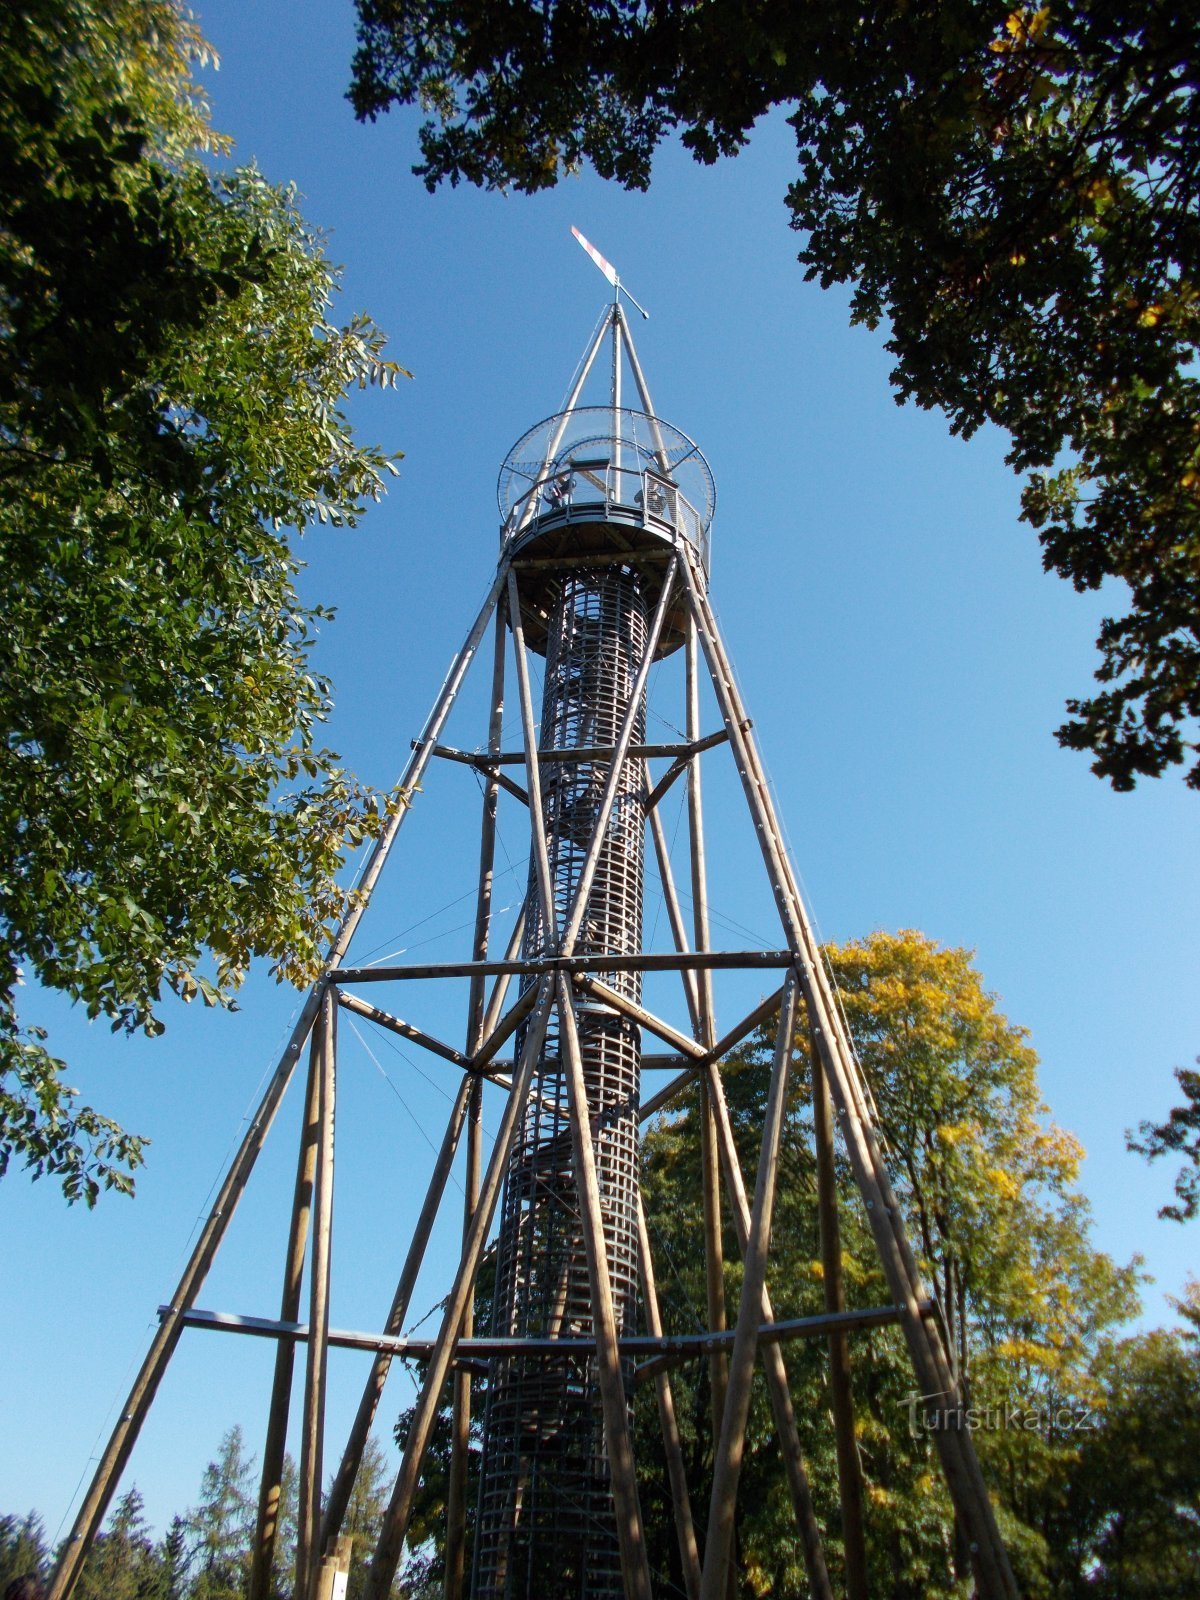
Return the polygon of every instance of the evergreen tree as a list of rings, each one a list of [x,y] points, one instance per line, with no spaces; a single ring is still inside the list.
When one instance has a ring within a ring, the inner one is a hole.
[[[184,1600],[187,1578],[187,1531],[183,1518],[177,1514],[171,1520],[168,1530],[157,1548],[158,1558],[162,1574],[162,1600]]]
[[[367,1440],[357,1478],[350,1499],[342,1531],[354,1539],[348,1590],[348,1600],[362,1600],[369,1578],[371,1557],[375,1549],[392,1488],[392,1480],[383,1448],[372,1434]],[[397,1586],[398,1592],[407,1595],[410,1588]]]
[[[167,1600],[163,1567],[145,1521],[143,1499],[135,1484],[117,1501],[104,1530],[96,1539],[81,1572],[75,1594],[78,1600]]]
[[[184,1518],[187,1540],[189,1583],[188,1600],[241,1600],[248,1579],[255,1515],[253,1460],[245,1452],[241,1427],[235,1425],[223,1436],[217,1458],[209,1463],[203,1474],[199,1502]]]
[[[49,1555],[42,1518],[31,1509],[24,1517],[0,1514],[0,1595],[15,1578],[31,1574],[44,1578],[49,1568]]]

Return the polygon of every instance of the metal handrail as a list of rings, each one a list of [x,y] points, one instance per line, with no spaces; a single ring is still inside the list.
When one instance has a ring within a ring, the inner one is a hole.
[[[650,469],[636,471],[606,462],[565,460],[550,471],[548,466],[514,503],[501,530],[501,548],[545,517],[562,515],[568,520],[594,514],[597,507],[602,506],[606,515],[614,508],[640,515],[643,527],[664,526],[673,530],[698,549],[707,566],[707,543],[700,514],[674,482]],[[557,495],[554,487],[566,478]]]

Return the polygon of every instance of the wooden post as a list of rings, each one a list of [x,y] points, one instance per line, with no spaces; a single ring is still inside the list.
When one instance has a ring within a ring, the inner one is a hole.
[[[453,1379],[452,1439],[447,1502],[446,1554],[443,1584],[444,1600],[461,1600],[464,1581],[471,1401],[471,1373],[456,1369]],[[498,768],[490,768],[484,783],[476,912],[471,958],[475,961],[485,961],[489,950],[499,789]],[[477,1205],[482,1165],[482,1081],[475,1079],[469,1105],[463,1235],[465,1246]],[[503,721],[508,594],[506,589],[496,608],[488,750],[492,756],[500,752]],[[474,1056],[482,1042],[486,1005],[486,979],[477,973],[470,982],[466,1044],[468,1056]],[[473,1330],[473,1297],[467,1301],[462,1323],[462,1337],[471,1337]]]
[[[673,553],[664,575],[663,586],[647,635],[644,654],[630,691],[627,705],[614,747],[609,772],[595,816],[593,835],[580,869],[580,873],[562,935],[561,952],[565,957],[571,955],[587,909],[587,902],[621,778],[621,769],[627,755],[665,619],[678,566],[678,555]]]
[[[538,752],[538,733],[534,714],[519,597],[515,576],[510,572],[508,582],[509,609],[513,636],[513,646],[524,740],[527,784],[530,798],[531,851],[534,862],[544,944],[548,953],[558,948],[554,898],[544,821]]]
[[[821,1060],[842,1124],[843,1134],[889,1289],[898,1305],[916,1380],[923,1393],[947,1396],[949,1411],[957,1410],[958,1390],[938,1332],[927,1325],[919,1310],[926,1293],[875,1138],[854,1055],[782,842],[769,791],[746,716],[693,553],[683,545],[682,564],[689,604],[725,724],[785,933],[797,959],[801,985]],[[969,1530],[973,1569],[982,1600],[1020,1600],[970,1434],[965,1428],[936,1429],[935,1438],[950,1496]]]
[[[829,1369],[831,1408],[833,1416],[844,1549],[847,1600],[868,1600],[862,1476],[855,1430],[849,1340],[844,1330],[835,1330],[829,1334]],[[843,1279],[831,1105],[827,1084],[814,1046],[810,1051],[821,1260],[825,1309],[830,1313],[840,1313],[846,1310]]]
[[[767,1257],[777,1176],[779,1147],[786,1103],[789,1058],[793,1048],[796,985],[790,981],[785,987],[763,1126],[754,1204],[744,1251],[743,1280],[721,1430],[715,1456],[700,1600],[721,1600],[729,1585],[729,1571],[737,1494],[756,1356],[758,1330],[763,1311]]]
[[[383,1330],[388,1337],[400,1335],[456,1153],[474,1079],[464,1075],[454,1102],[430,1182]],[[322,1525],[322,1548],[327,1548],[340,1533],[362,1457],[393,1358],[388,1350],[375,1353],[343,1455],[329,1492]]]
[[[727,1327],[719,1170],[707,1083],[702,1081],[700,1092],[701,1166],[705,1251],[706,1307],[710,1331],[721,1332]],[[690,875],[695,947],[698,951],[710,949],[707,895],[707,876],[700,760],[693,754],[687,768]],[[685,739],[694,744],[700,735],[699,684],[695,618],[689,615],[685,640]],[[710,1354],[709,1363],[713,1440],[719,1439],[722,1430],[728,1377],[728,1356],[722,1348]],[[711,973],[701,971],[697,976],[701,1025],[698,1036],[707,1048],[713,1045],[716,1034]]]
[[[762,1341],[760,1351],[803,1550],[810,1586],[815,1600],[833,1600],[818,1526],[796,1424],[784,1356],[777,1343]],[[714,1130],[724,1174],[736,1236],[743,1256],[749,1240],[750,1211],[720,1077],[714,1066],[704,1069],[714,1118]],[[775,1321],[769,1293],[764,1287],[761,1298],[761,1316],[764,1324]]]
[[[540,982],[537,1002],[525,1039],[517,1072],[505,1108],[470,1229],[418,1399],[401,1465],[383,1521],[365,1592],[365,1600],[388,1600],[403,1546],[419,1476],[454,1353],[465,1307],[474,1291],[476,1277],[515,1136],[522,1119],[543,1042],[554,992],[552,979],[548,974]]]
[[[320,1558],[320,1529],[329,1316],[329,1292],[332,1237],[336,1071],[336,1026],[338,1010],[333,985],[326,983],[313,1043],[318,1058],[319,1104],[317,1158],[315,1180],[306,1373],[298,1488],[296,1600],[307,1600],[315,1588]]]
[[[111,1434],[51,1578],[46,1600],[68,1600],[183,1330],[182,1314],[192,1309],[239,1202],[317,1015],[323,989],[323,977],[311,990],[250,1125],[232,1161],[195,1246]],[[331,943],[326,962],[326,972],[340,965],[404,820],[410,804],[508,576],[508,561],[502,559],[492,586],[461,650],[456,655],[396,790],[401,802],[373,847],[353,902]]]
[[[560,1043],[570,1106],[570,1127],[576,1179],[576,1193],[587,1261],[593,1326],[597,1345],[598,1376],[626,1600],[653,1600],[628,1422],[628,1411],[622,1376],[588,1106],[570,980],[561,972],[557,980]]]
[[[346,1600],[353,1545],[353,1536],[342,1535],[335,1539],[329,1550],[322,1556],[315,1591],[315,1600]]]
[[[690,949],[676,890],[667,844],[661,820],[657,808],[648,810],[648,819],[664,896],[676,951],[686,953]],[[699,1041],[703,1036],[697,976],[691,968],[681,968],[681,975],[694,1034]],[[647,766],[644,781],[644,793],[649,791],[649,772]]]
[[[277,1342],[271,1399],[264,1450],[248,1600],[269,1600],[295,1356],[295,1341],[282,1339]],[[320,1134],[320,1035],[315,1032],[311,1044],[304,1117],[299,1148],[279,1317],[282,1322],[299,1321],[304,1264]]]
[[[682,1569],[688,1600],[699,1600],[701,1573],[681,1444],[668,1374],[663,1370],[655,1373],[654,1380]],[[657,1295],[650,1240],[640,1193],[637,1200],[640,1258],[646,1314],[647,1331],[654,1337],[662,1337],[663,1328]]]
[[[446,1548],[444,1583],[445,1600],[461,1600],[465,1573],[465,1540],[467,1521],[467,1472],[469,1457],[471,1402],[471,1373],[457,1369],[453,1376],[452,1446],[448,1490]],[[464,1205],[464,1245],[467,1239],[478,1202],[481,1171],[482,1132],[482,1081],[477,1078],[473,1081],[468,1121],[467,1166]],[[469,1338],[474,1332],[473,1297],[467,1300],[462,1323],[462,1337]]]

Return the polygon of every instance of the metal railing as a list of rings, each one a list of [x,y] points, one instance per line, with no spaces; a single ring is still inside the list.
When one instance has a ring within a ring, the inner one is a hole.
[[[675,531],[699,551],[706,571],[709,563],[708,531],[698,511],[671,480],[652,471],[619,467],[610,460],[569,459],[546,469],[514,504],[501,530],[501,548],[530,534],[545,519],[562,517],[566,521],[605,520],[614,515],[622,522],[634,521],[654,532]]]

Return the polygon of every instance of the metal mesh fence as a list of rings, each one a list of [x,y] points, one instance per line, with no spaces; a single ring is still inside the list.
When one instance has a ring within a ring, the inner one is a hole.
[[[594,1359],[520,1356],[489,1363],[472,1593],[477,1600],[616,1600],[623,1591]],[[554,1028],[547,1035],[524,1124],[508,1168],[496,1261],[492,1332],[499,1337],[589,1337],[593,1327],[566,1112],[566,1087]],[[572,571],[561,578],[550,618],[541,732],[543,751],[615,744],[646,647],[647,603],[638,573],[619,564]],[[584,1003],[578,1010],[580,1040],[618,1331],[633,1333],[638,1291],[637,1189],[640,1040],[638,1029],[606,1008]],[[577,948],[580,954],[634,953],[641,944],[644,830],[640,762],[627,762],[602,845]],[[611,763],[605,760],[547,761],[542,770],[543,806],[558,927],[574,897]],[[546,954],[550,944],[540,918],[530,917],[523,948],[528,958]],[[601,973],[612,988],[639,1000],[640,973]],[[633,740],[644,740],[645,704],[639,707]],[[530,905],[536,904],[536,885],[531,876]]]

